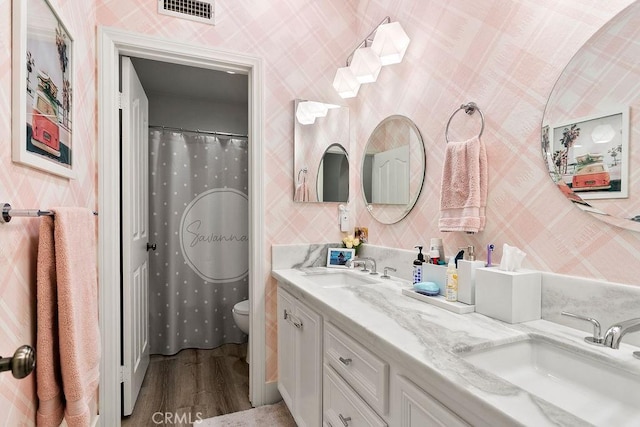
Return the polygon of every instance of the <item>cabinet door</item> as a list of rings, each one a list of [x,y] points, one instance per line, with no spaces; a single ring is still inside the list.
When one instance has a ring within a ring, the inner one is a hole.
[[[309,427],[321,426],[322,378],[322,317],[299,301],[296,301],[296,306],[294,327],[297,328],[296,359],[297,411],[299,415],[299,425]]]
[[[402,376],[397,376],[400,403],[401,417],[401,427],[426,427],[424,426],[459,427],[468,426],[468,424],[461,419],[438,401],[430,395]]]
[[[294,300],[291,295],[279,288],[277,289],[277,310],[278,342],[278,389],[289,409],[294,413],[295,379],[295,350],[296,352],[295,340],[296,330],[290,320],[290,316],[293,315],[294,307]]]

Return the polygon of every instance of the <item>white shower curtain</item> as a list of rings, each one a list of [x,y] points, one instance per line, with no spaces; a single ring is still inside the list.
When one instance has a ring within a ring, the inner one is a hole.
[[[185,348],[213,348],[223,344],[244,342],[248,338],[236,327],[231,311],[235,303],[248,298],[248,143],[246,139],[227,138],[198,133],[151,129],[149,138],[150,242],[157,244],[157,250],[150,252],[149,303],[150,327],[150,349],[152,354],[174,354]]]

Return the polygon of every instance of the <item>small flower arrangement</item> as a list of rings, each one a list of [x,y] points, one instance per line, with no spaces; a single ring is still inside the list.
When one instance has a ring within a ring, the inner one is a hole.
[[[355,249],[355,254],[357,255],[358,254],[358,250],[362,243],[361,240],[353,235],[348,235],[342,239],[343,246],[346,248],[351,249]]]

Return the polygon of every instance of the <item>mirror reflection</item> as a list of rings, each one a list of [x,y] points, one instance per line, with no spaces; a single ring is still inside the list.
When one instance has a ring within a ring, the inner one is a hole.
[[[347,202],[349,197],[349,167],[348,156],[350,136],[349,125],[349,108],[315,101],[311,101],[296,99],[294,105],[294,202]]]
[[[317,196],[319,201],[330,202],[344,202],[348,200],[349,192],[349,163],[347,154],[341,145],[337,144],[333,144],[328,147],[323,156],[319,166],[316,180],[317,184]]]
[[[422,138],[416,126],[409,118],[397,114],[386,118],[378,124],[369,138],[365,150],[362,163],[361,177],[362,189],[367,208],[373,217],[380,222],[390,224],[400,221],[410,212],[418,198],[423,184],[426,167],[425,149]]]
[[[640,53],[640,31],[637,23],[640,16],[640,2],[636,2],[621,12],[599,30],[573,57],[554,86],[546,106],[542,126],[542,143],[543,155],[553,181],[574,205],[592,214],[603,221],[628,229],[640,231],[640,122],[635,111],[640,105],[640,78],[637,63]]]

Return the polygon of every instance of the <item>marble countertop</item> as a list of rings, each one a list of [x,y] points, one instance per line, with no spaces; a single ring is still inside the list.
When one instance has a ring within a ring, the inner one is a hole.
[[[446,394],[458,402],[458,407],[445,403],[465,419],[475,425],[586,426],[590,423],[482,369],[476,367],[461,357],[464,353],[480,348],[518,341],[534,336],[598,359],[629,372],[640,376],[640,360],[633,358],[632,352],[640,349],[622,342],[619,350],[593,346],[584,343],[584,332],[544,320],[538,320],[517,324],[508,324],[476,313],[456,314],[402,294],[401,289],[411,287],[409,282],[395,278],[387,279],[371,285],[350,285],[328,288],[320,286],[309,279],[308,273],[319,272],[330,269],[316,267],[312,268],[272,270],[272,274],[285,289],[330,320],[346,326],[361,340],[366,340],[412,369],[435,377],[447,389]]]

